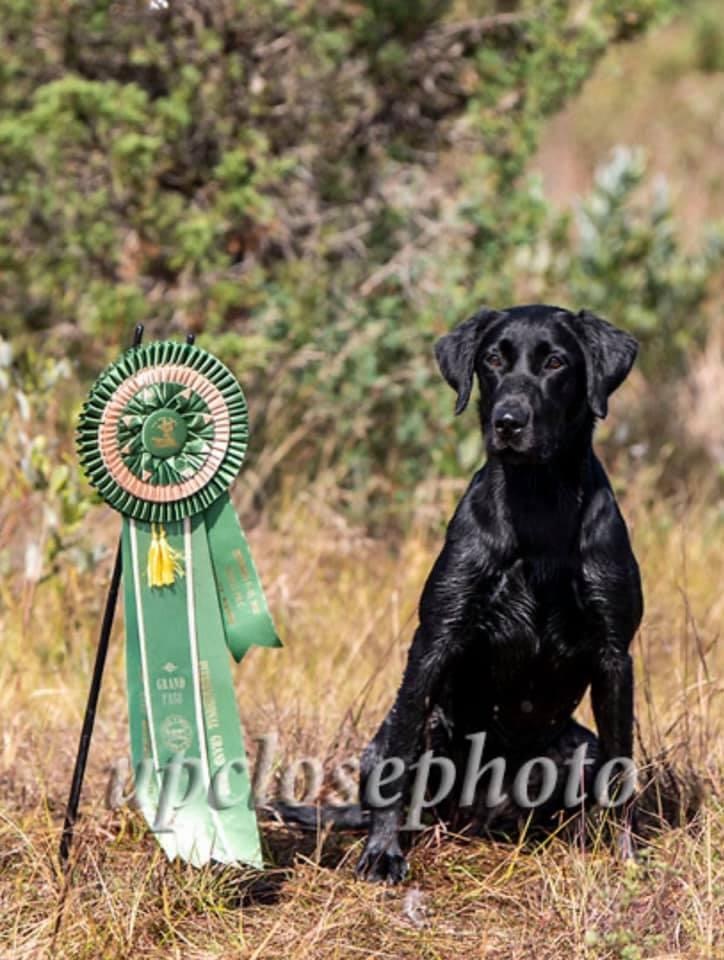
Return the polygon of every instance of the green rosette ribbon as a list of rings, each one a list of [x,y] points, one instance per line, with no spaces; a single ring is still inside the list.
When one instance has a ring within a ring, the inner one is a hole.
[[[237,379],[217,358],[189,343],[158,342],[131,348],[97,378],[82,410],[77,437],[80,460],[91,484],[123,518],[122,547],[130,737],[138,805],[168,856],[200,865],[210,861],[263,865],[242,729],[231,677],[229,651],[238,663],[250,646],[280,647],[250,550],[227,492],[242,463],[248,442],[248,418],[245,398]]]

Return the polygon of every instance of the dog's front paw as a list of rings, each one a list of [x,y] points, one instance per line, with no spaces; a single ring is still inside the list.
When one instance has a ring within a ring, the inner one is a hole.
[[[395,885],[403,881],[408,873],[409,867],[396,840],[384,842],[375,841],[374,838],[369,838],[356,868],[357,877],[373,882],[385,882],[391,885]]]

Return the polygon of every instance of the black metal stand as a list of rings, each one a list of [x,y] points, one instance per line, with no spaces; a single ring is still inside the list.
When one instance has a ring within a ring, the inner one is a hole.
[[[119,540],[111,579],[107,596],[91,683],[76,757],[59,849],[59,857],[62,868],[67,869],[89,750],[93,732],[96,712],[107,655],[120,584],[122,567],[122,548]],[[144,328],[142,324],[138,324],[134,330],[133,346],[139,346],[142,340]]]
[[[91,684],[76,758],[59,850],[60,861],[63,866],[67,864],[76,820],[88,754],[94,726],[96,711],[109,644],[121,578],[122,560],[121,545],[119,541],[106,602]]]

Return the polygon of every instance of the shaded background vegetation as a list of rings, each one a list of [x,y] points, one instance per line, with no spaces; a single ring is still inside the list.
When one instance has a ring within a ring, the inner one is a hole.
[[[234,490],[286,649],[277,656],[250,656],[239,676],[239,702],[250,735],[278,729],[285,758],[312,752],[333,762],[355,755],[389,705],[414,623],[417,597],[453,504],[483,455],[473,413],[453,421],[453,398],[433,365],[432,342],[479,305],[544,300],[596,310],[641,339],[640,361],[596,434],[632,530],[646,585],[647,617],[635,646],[639,756],[693,767],[711,795],[692,831],[672,832],[653,845],[646,872],[623,876],[604,854],[580,860],[561,847],[529,859],[511,848],[440,848],[435,836],[413,862],[431,909],[421,927],[408,918],[403,898],[349,884],[354,838],[336,860],[323,837],[304,847],[274,906],[237,913],[214,875],[160,864],[131,811],[103,811],[104,765],[127,752],[120,634],[114,638],[87,790],[78,875],[66,924],[65,956],[137,955],[342,957],[355,942],[363,955],[456,957],[465,948],[518,958],[714,956],[721,923],[721,673],[724,410],[722,285],[724,34],[718,2],[511,0],[379,0],[136,2],[2,0],[0,24],[0,630],[5,644],[0,666],[0,906],[0,955],[37,957],[49,942],[59,884],[53,853],[118,525],[78,476],[72,434],[79,404],[96,373],[127,344],[136,321],[153,337],[193,333],[238,373],[251,405],[253,445]],[[278,867],[293,861],[272,836],[266,833],[267,857]],[[342,864],[332,875],[318,863]]]

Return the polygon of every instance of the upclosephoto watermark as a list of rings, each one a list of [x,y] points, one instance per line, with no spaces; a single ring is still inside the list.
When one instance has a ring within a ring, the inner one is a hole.
[[[638,774],[632,758],[616,757],[602,763],[588,755],[588,744],[582,744],[559,766],[548,756],[534,756],[520,765],[512,776],[504,756],[485,757],[486,731],[468,735],[469,748],[459,788],[457,767],[449,757],[426,751],[408,768],[401,757],[388,757],[373,765],[365,780],[363,802],[370,809],[387,809],[403,800],[402,783],[410,784],[403,830],[423,830],[422,813],[444,801],[458,787],[461,808],[482,804],[492,809],[512,800],[520,809],[536,810],[556,796],[562,807],[575,808],[587,803],[606,808],[623,806],[634,795]],[[218,812],[242,803],[260,808],[278,802],[288,805],[316,805],[323,794],[325,806],[345,806],[358,802],[358,760],[350,757],[335,765],[328,774],[328,766],[322,758],[304,755],[284,764],[279,761],[277,734],[267,734],[257,738],[258,748],[254,770],[249,770],[245,757],[225,761],[210,777],[199,760],[179,752],[157,770],[149,757],[135,768],[133,786],[129,789],[129,763],[123,758],[112,765],[106,791],[106,805],[113,810],[132,803],[156,810],[151,829],[159,833],[173,830],[175,813],[202,800]],[[597,766],[590,791],[585,790],[588,769]]]

